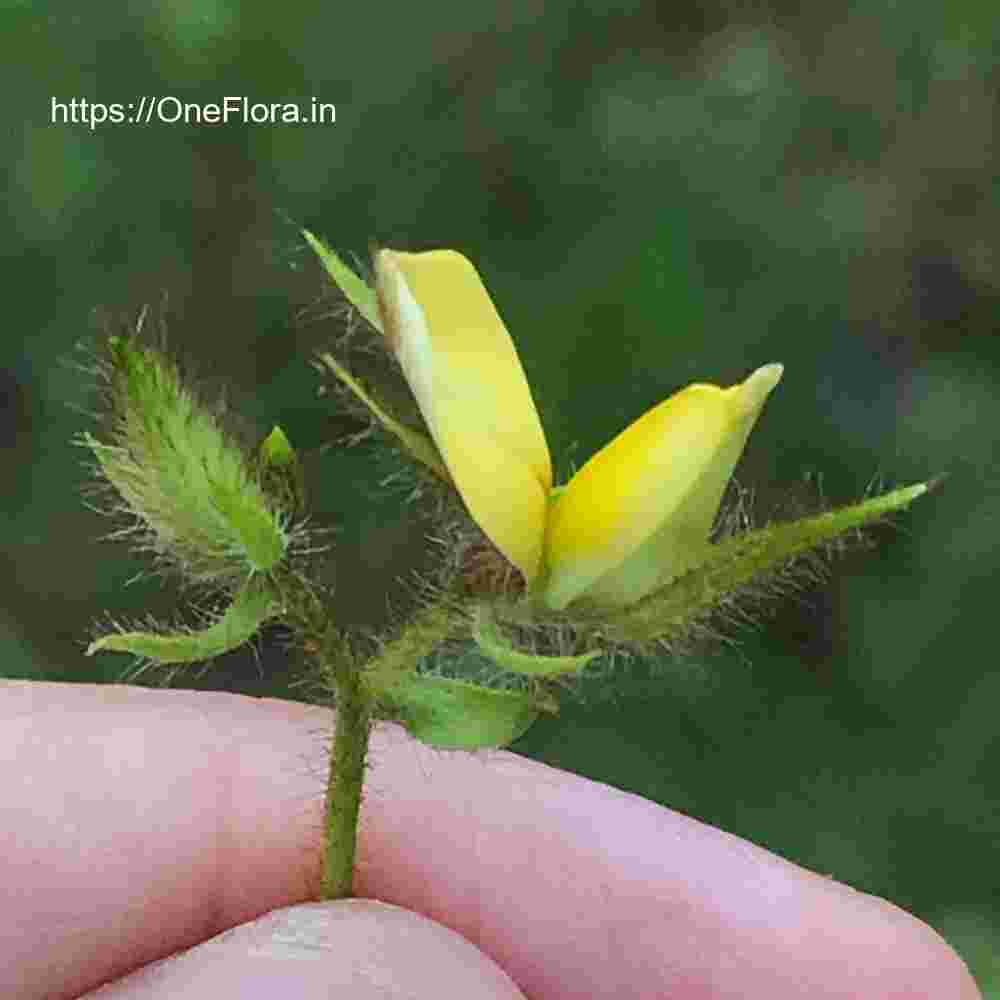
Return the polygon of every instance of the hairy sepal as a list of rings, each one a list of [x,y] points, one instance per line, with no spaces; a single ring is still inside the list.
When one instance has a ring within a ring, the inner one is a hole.
[[[316,254],[330,278],[351,304],[373,327],[381,332],[383,328],[376,293],[369,285],[341,260],[339,256],[322,241],[308,230],[303,229],[301,234]]]
[[[519,649],[505,635],[488,607],[480,604],[474,613],[473,636],[481,652],[504,670],[521,675],[540,679],[579,674],[588,663],[602,655],[602,650],[593,650],[579,655],[542,655]]]
[[[928,484],[922,483],[892,491],[855,504],[807,518],[773,525],[733,537],[709,548],[704,562],[624,611],[607,615],[601,626],[602,635],[610,641],[640,643],[683,636],[707,613],[758,580],[765,580],[798,557],[837,540],[841,536],[870,524],[906,507],[928,490]],[[590,609],[590,614],[600,617],[600,609]]]
[[[329,353],[323,352],[318,355],[318,362],[329,370],[367,410],[384,429],[398,439],[406,453],[417,462],[427,467],[443,482],[451,484],[452,479],[436,446],[429,436],[397,419],[383,406],[376,402],[355,377]]]
[[[250,640],[266,620],[279,610],[270,586],[261,580],[255,580],[247,584],[237,595],[222,615],[205,629],[180,631],[169,633],[134,631],[117,632],[99,638],[90,643],[86,651],[88,656],[104,650],[130,654],[151,664],[164,666],[189,664],[207,661],[237,648]]]

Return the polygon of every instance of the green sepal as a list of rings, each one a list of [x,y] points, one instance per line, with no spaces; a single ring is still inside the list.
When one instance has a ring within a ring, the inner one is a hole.
[[[429,436],[397,420],[372,398],[354,376],[328,353],[321,353],[319,359],[373,415],[385,429],[398,438],[407,452],[415,459],[426,466],[447,484],[453,482],[437,447]],[[317,255],[330,277],[348,300],[371,325],[380,332],[384,332],[378,300],[376,292],[315,235],[303,228],[303,236]]]
[[[540,678],[549,678],[562,675],[579,673],[589,663],[603,654],[599,649],[576,655],[539,655],[518,650],[507,640],[487,606],[481,605],[476,608],[473,626],[473,635],[481,651],[503,669],[518,674]]]
[[[608,616],[605,610],[601,627],[602,634],[614,641],[646,641],[684,633],[694,621],[758,578],[765,579],[797,557],[904,508],[927,491],[931,484],[921,483],[815,516],[778,524],[735,536],[708,548],[705,561],[624,611]],[[595,608],[592,612],[601,616],[601,609]],[[581,608],[578,615],[591,610]]]
[[[524,692],[489,689],[466,681],[436,676],[409,674],[398,675],[389,686],[369,688],[386,718],[402,723],[415,738],[429,745],[445,749],[475,749],[507,746],[526,732],[542,711],[555,711],[551,701]]]
[[[418,664],[458,631],[466,626],[467,621],[465,613],[446,600],[441,603],[428,605],[419,610],[406,624],[396,637],[384,643],[378,655],[367,662],[364,667],[366,682],[371,690],[389,690],[398,678],[415,674]]]
[[[303,228],[302,235],[319,258],[324,268],[335,284],[348,300],[371,325],[381,332],[383,328],[376,292],[317,237]]]
[[[318,357],[319,362],[326,366],[372,414],[387,431],[397,437],[410,456],[427,467],[443,481],[450,484],[452,480],[450,475],[437,447],[429,436],[416,429],[402,423],[391,415],[370,396],[356,378],[329,353],[320,353]]]
[[[167,633],[130,631],[113,633],[99,638],[90,643],[86,651],[88,656],[104,650],[127,653],[158,665],[185,664],[207,661],[232,650],[249,641],[267,619],[277,613],[278,608],[271,588],[258,579],[246,585],[220,617],[205,629]]]

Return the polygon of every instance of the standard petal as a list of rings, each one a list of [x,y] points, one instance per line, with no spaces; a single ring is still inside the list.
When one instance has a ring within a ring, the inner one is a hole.
[[[552,607],[560,610],[579,597],[619,606],[636,601],[651,590],[701,562],[721,498],[751,430],[768,395],[781,378],[782,365],[772,364],[760,368],[741,384],[728,388],[699,384],[689,386],[644,414],[584,465],[552,503],[545,550],[549,574],[544,599]]]
[[[429,428],[469,512],[500,551],[532,582],[540,571],[547,500],[552,481],[551,464],[541,424],[516,350],[473,265],[459,253],[445,250],[416,253],[381,250],[375,257],[377,288],[384,328]]]

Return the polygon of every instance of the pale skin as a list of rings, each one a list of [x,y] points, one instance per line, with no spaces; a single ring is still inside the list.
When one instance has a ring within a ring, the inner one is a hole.
[[[325,998],[447,997],[576,1000],[580,998],[973,1000],[981,996],[960,959],[928,926],[890,904],[793,865],[754,845],[635,796],[502,752],[442,753],[417,745],[395,725],[375,732],[361,827],[357,901],[305,905],[319,880],[320,824],[330,717],[325,710],[284,702],[184,691],[3,681],[0,697],[0,996],[17,1000],[64,1000],[111,982],[102,998]]]

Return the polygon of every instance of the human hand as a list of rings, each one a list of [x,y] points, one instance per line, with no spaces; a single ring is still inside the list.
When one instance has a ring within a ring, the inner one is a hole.
[[[364,899],[294,906],[312,897],[319,877],[322,798],[331,720],[326,709],[212,693],[122,687],[0,682],[0,995],[11,1000],[63,1000],[140,969],[100,994],[102,998],[345,997],[355,1000],[395,996],[575,1000],[582,998],[698,998],[975,1000],[981,996],[959,957],[928,927],[890,904],[795,866],[756,846],[635,796],[503,752],[445,753],[417,744],[396,726],[380,726],[373,737],[360,832],[357,891]]]

